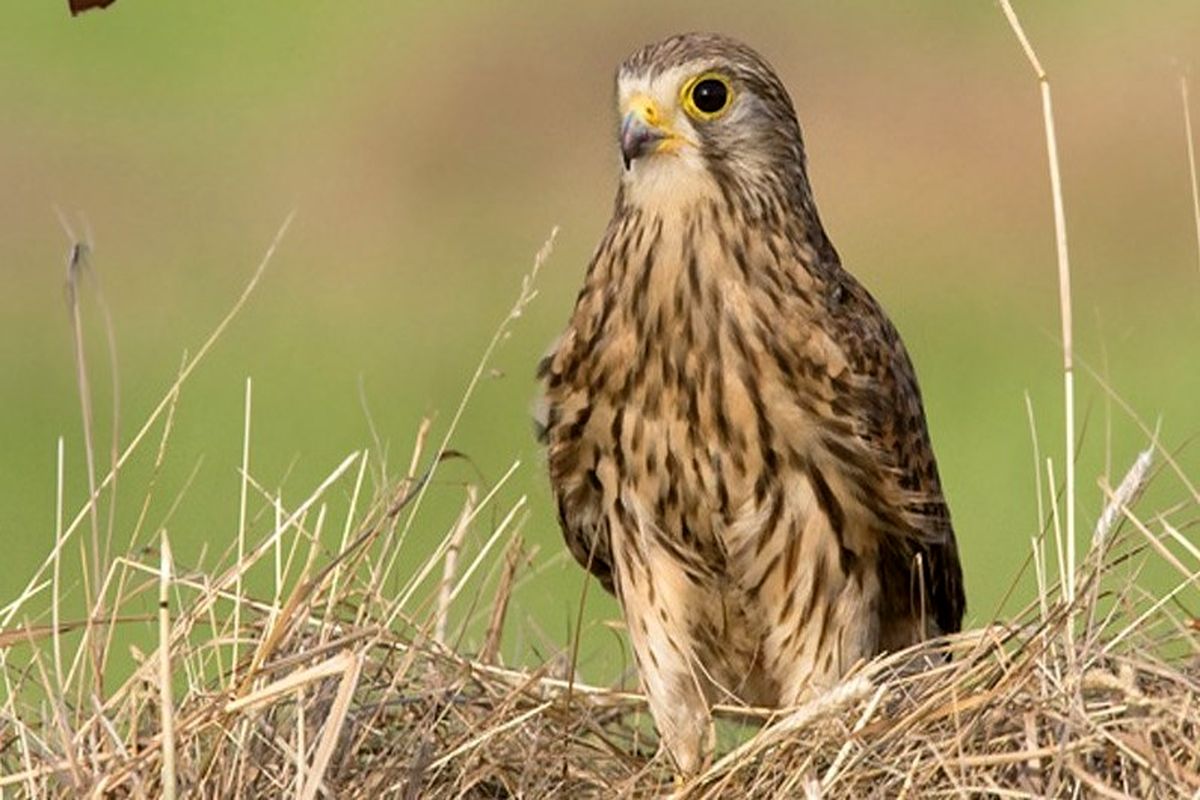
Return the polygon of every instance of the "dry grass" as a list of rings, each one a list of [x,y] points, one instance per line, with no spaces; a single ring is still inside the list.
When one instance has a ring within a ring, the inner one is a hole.
[[[387,469],[367,452],[349,453],[303,501],[288,504],[254,480],[250,447],[253,393],[247,383],[238,536],[213,568],[182,568],[172,560],[169,531],[143,529],[184,383],[252,291],[273,253],[277,237],[244,293],[122,452],[113,445],[107,475],[97,475],[78,306],[72,305],[91,497],[70,519],[63,515],[63,445],[59,444],[56,544],[24,591],[0,610],[0,793],[31,797],[539,797],[932,796],[982,793],[1007,797],[1200,797],[1200,620],[1183,610],[1200,586],[1200,550],[1191,540],[1200,510],[1200,493],[1148,429],[1151,442],[1107,496],[1090,537],[1075,537],[1074,479],[1062,495],[1047,458],[1045,526],[1027,562],[1039,589],[1026,607],[1009,619],[859,665],[839,686],[802,707],[779,710],[721,707],[718,714],[749,727],[701,776],[679,784],[657,748],[642,697],[619,687],[585,686],[572,678],[573,642],[539,667],[508,667],[500,657],[510,601],[527,562],[519,533],[525,498],[503,507],[497,498],[518,465],[468,500],[432,554],[415,552],[411,533],[430,524],[421,509],[432,474],[449,457],[451,437],[494,350],[534,295],[533,278],[550,250],[547,245],[483,358],[440,444],[431,447],[423,424],[407,472],[370,490],[367,476]],[[153,449],[155,468],[133,529],[114,532],[113,498],[118,475],[132,453]],[[118,684],[112,658],[118,629],[129,624],[158,631],[157,646]],[[1064,311],[1066,415],[1072,419],[1069,284],[1061,194],[1053,171]],[[63,619],[62,565],[71,547],[80,547],[85,619]],[[1138,501],[1151,479],[1179,486],[1172,505],[1144,510]],[[1022,34],[1043,94],[1051,166],[1057,169],[1048,84]],[[1150,592],[1140,578],[1153,561],[1176,576],[1168,591]],[[458,644],[472,619],[483,629],[473,652]],[[344,518],[331,519],[328,502],[334,493],[351,499]],[[271,590],[255,593],[251,573],[271,575]],[[114,541],[128,542],[124,555],[109,556]],[[465,621],[453,614],[473,596]],[[1075,443],[1068,426],[1068,466]]]
[[[1182,501],[1157,514],[1138,513],[1137,500],[1159,461],[1173,471],[1171,455],[1152,443],[1112,491],[1072,580],[1064,558],[1046,558],[1046,549],[1064,553],[1059,499],[1051,482],[1045,535],[1035,540],[1029,561],[1040,586],[1036,598],[1013,619],[861,665],[837,689],[795,710],[721,708],[720,715],[750,723],[752,732],[692,782],[678,786],[657,747],[639,694],[571,682],[562,671],[572,644],[540,668],[507,668],[499,656],[509,602],[524,563],[519,526],[524,497],[509,507],[494,507],[513,470],[469,500],[435,552],[419,559],[409,542],[432,470],[448,457],[453,424],[439,447],[429,449],[424,425],[407,474],[367,500],[368,453],[350,453],[304,500],[289,506],[244,471],[244,486],[269,517],[255,526],[241,499],[239,534],[221,565],[202,571],[173,565],[167,531],[105,564],[88,602],[106,614],[85,622],[61,619],[58,572],[68,544],[82,535],[97,503],[86,503],[60,531],[53,553],[22,595],[1,610],[0,657],[4,691],[0,729],[0,788],[28,797],[353,797],[652,796],[921,796],[983,792],[1006,796],[1194,796],[1200,789],[1200,621],[1181,613],[1183,594],[1200,587],[1200,551],[1189,539],[1200,497],[1182,472],[1169,472],[1184,492]],[[113,630],[122,624],[151,625],[157,620],[159,644],[119,686],[91,666],[110,663]],[[156,464],[169,444],[175,402],[195,361],[190,361],[117,465],[159,433]],[[479,598],[472,615],[486,622],[476,653],[456,649],[451,607],[466,592]],[[1151,559],[1174,567],[1179,583],[1168,593],[1146,593],[1137,578]],[[531,275],[475,374],[533,295]],[[256,569],[273,575],[272,590],[257,597],[242,579]],[[352,498],[345,519],[330,520],[325,502],[334,491]],[[244,464],[249,465],[251,394],[247,386]],[[100,501],[112,474],[96,481]]]

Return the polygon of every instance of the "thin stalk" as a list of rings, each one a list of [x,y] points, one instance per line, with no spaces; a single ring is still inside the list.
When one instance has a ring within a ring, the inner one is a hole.
[[[1075,446],[1074,377],[1070,265],[1062,187],[1050,86],[1048,78],[1013,9],[1009,0],[1000,0],[1001,7],[1033,70],[1040,88],[1052,194],[1058,271],[1064,383],[1065,443],[1065,507],[1067,547],[1067,594],[1072,603],[1075,596],[1076,547],[1075,534]]]

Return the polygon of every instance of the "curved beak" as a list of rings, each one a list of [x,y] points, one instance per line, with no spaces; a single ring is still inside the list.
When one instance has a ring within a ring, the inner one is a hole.
[[[620,141],[623,163],[626,170],[630,169],[633,161],[642,156],[656,151],[662,141],[673,138],[674,134],[663,125],[662,117],[655,103],[647,97],[639,96],[631,101],[622,121],[620,135]]]

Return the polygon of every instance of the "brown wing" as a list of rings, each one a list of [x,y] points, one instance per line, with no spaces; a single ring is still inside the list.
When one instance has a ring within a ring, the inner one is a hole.
[[[882,533],[879,571],[886,605],[895,610],[906,609],[931,616],[942,634],[960,631],[965,602],[961,568],[949,510],[943,495],[915,372],[898,332],[874,298],[849,273],[837,268],[826,293],[827,330],[846,358],[846,371],[833,379],[833,390],[844,413],[849,416],[857,446],[849,449],[833,440],[830,450],[853,462],[859,500],[875,513]],[[923,566],[922,575],[914,569],[918,555]],[[916,590],[924,583],[924,599]]]
[[[591,413],[591,406],[582,390],[568,386],[569,374],[579,360],[570,358],[570,349],[575,341],[574,330],[569,331],[538,364],[537,377],[543,384],[544,394],[534,420],[535,436],[547,449],[547,463],[559,521],[568,549],[579,564],[592,573],[609,593],[615,592],[610,538],[607,519],[603,512],[602,488],[595,468],[595,451],[582,442],[582,433],[587,427]]]

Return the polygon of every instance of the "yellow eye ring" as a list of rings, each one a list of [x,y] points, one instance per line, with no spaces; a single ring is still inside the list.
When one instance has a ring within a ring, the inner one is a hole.
[[[733,88],[728,77],[718,72],[705,72],[687,81],[681,89],[680,102],[687,115],[699,121],[707,121],[715,119],[726,113],[731,106],[734,98]]]

